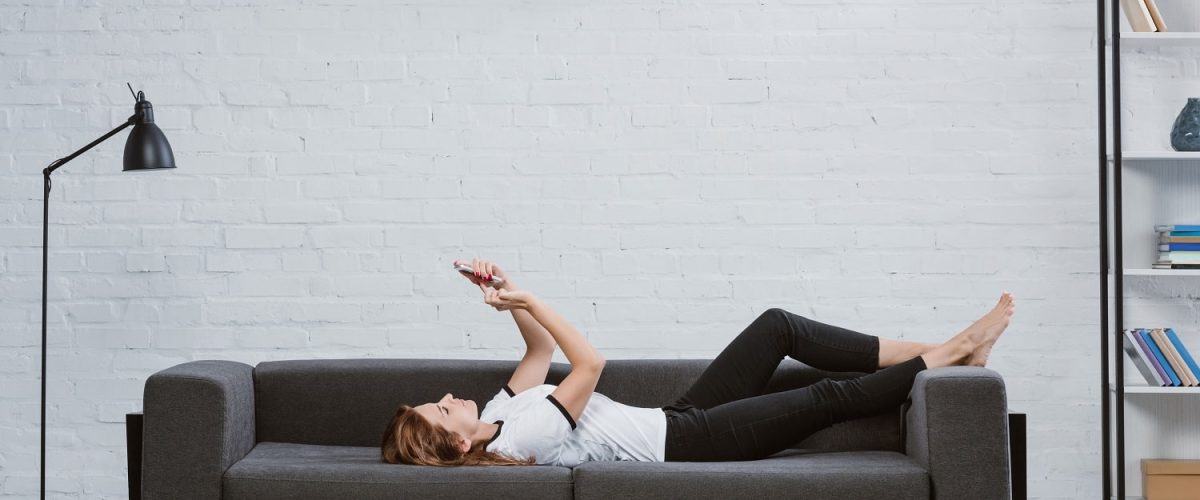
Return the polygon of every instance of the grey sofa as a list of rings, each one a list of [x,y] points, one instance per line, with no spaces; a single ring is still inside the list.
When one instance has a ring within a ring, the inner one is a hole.
[[[157,372],[145,382],[141,482],[142,499],[168,499],[574,498],[579,499],[650,498],[960,499],[1009,499],[1011,490],[1006,392],[1002,377],[990,369],[974,367],[937,368],[920,372],[907,402],[888,413],[841,423],[812,435],[787,450],[757,461],[700,463],[590,462],[572,468],[551,466],[434,467],[384,464],[380,461],[379,442],[386,424],[398,404],[432,402],[447,392],[485,404],[506,382],[518,362],[497,360],[353,359],[262,362],[255,367],[232,361],[192,361]],[[662,407],[682,394],[712,360],[700,359],[609,360],[596,390],[628,405]],[[823,372],[787,358],[779,365],[766,391],[771,392],[805,386],[825,377],[846,378],[857,374]],[[553,363],[546,383],[558,384],[570,370],[566,364]]]

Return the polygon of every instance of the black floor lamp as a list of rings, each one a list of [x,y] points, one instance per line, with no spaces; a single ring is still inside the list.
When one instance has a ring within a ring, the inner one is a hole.
[[[68,156],[55,161],[43,170],[44,180],[43,253],[42,292],[42,318],[41,331],[42,337],[41,362],[41,433],[40,486],[41,498],[45,500],[46,454],[46,429],[45,424],[46,404],[47,284],[48,250],[48,211],[51,186],[51,174],[64,164],[125,128],[133,124],[133,129],[128,136],[123,155],[123,171],[146,171],[176,168],[171,147],[160,129],[154,124],[152,104],[144,99],[144,94],[140,91],[135,94],[135,112],[125,123]]]

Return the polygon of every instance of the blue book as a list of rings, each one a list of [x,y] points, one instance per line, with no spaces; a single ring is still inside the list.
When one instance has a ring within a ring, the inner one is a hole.
[[[1198,378],[1200,378],[1200,369],[1185,347],[1171,328],[1166,328],[1165,333],[1187,365],[1194,375]]]
[[[1181,386],[1181,381],[1161,351],[1155,343],[1153,339],[1145,329],[1138,329],[1138,334],[1146,341],[1157,361],[1165,370],[1171,381],[1171,386]]]
[[[1200,225],[1175,224],[1173,225],[1156,225],[1154,229],[1158,232],[1164,232],[1168,231],[1175,232],[1200,232]]]
[[[1173,242],[1171,243],[1160,243],[1159,248],[1160,251],[1200,251],[1200,243],[1179,243]]]

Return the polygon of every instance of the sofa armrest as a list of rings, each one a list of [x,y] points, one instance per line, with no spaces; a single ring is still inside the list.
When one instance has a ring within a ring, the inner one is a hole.
[[[204,360],[185,363],[157,372],[149,377],[144,388],[143,460],[142,497],[147,500],[164,499],[199,499],[220,500],[222,477],[226,469],[246,455],[256,443],[254,398],[252,366],[232,361]]]
[[[927,469],[930,475],[932,496],[934,500],[961,499],[1009,499],[1011,495],[1007,400],[1004,382],[999,373],[984,367],[955,366],[924,370],[917,374],[904,414],[905,446],[907,455]]]

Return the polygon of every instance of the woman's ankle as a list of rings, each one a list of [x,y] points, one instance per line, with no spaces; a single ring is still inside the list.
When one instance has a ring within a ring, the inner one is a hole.
[[[955,366],[964,364],[971,354],[971,346],[967,343],[965,339],[955,337],[923,354],[921,354],[928,368]]]

